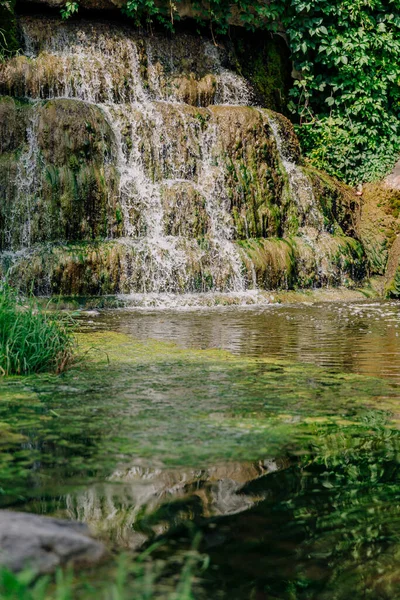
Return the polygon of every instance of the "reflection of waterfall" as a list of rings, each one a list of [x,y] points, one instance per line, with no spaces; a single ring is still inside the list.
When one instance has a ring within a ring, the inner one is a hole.
[[[160,534],[166,531],[173,522],[193,517],[192,510],[193,500],[197,501],[201,515],[205,517],[230,515],[245,511],[261,500],[261,496],[253,496],[240,492],[246,483],[288,466],[284,461],[265,460],[254,463],[229,463],[202,470],[168,470],[137,467],[115,471],[109,479],[109,483],[67,496],[66,507],[68,517],[85,522],[98,534],[122,546],[138,549],[153,533]],[[159,507],[177,499],[181,500],[181,510],[169,521],[158,517],[152,518]]]

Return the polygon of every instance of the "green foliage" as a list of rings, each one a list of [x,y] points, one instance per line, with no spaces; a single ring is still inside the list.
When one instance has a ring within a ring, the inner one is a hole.
[[[97,576],[96,581],[91,584],[90,575],[83,572],[75,574],[70,570],[64,572],[60,569],[56,572],[55,581],[48,575],[37,578],[34,572],[29,570],[16,574],[4,569],[0,569],[0,600],[73,600],[80,599],[115,600],[151,600],[155,598],[162,600],[193,600],[193,586],[196,574],[208,567],[208,557],[199,553],[197,549],[200,537],[196,536],[191,550],[185,553],[182,558],[174,557],[175,562],[149,558],[151,553],[160,545],[156,543],[134,558],[121,553],[105,582]],[[171,570],[178,570],[178,574],[172,575]]]
[[[193,15],[200,24],[209,23],[213,35],[228,33],[230,23],[239,21],[249,30],[266,29],[284,34],[287,39],[298,76],[292,88],[289,108],[299,124],[298,130],[305,153],[314,165],[350,183],[379,179],[390,170],[400,153],[400,31],[399,0],[313,0],[271,0],[267,4],[261,0],[211,0],[207,3],[199,1],[192,2]],[[160,3],[155,0],[128,0],[122,10],[137,23],[157,21],[173,31],[175,21],[179,19],[178,6],[179,0]],[[77,11],[78,2],[67,2],[62,12],[64,19]]]
[[[67,1],[63,7],[61,9],[61,15],[64,20],[70,18],[74,13],[78,12],[79,6],[79,2],[75,1]]]
[[[400,153],[400,65],[398,58],[400,51],[400,18],[397,14],[400,7],[400,0],[342,0],[338,2],[319,0],[309,3],[298,0],[290,0],[291,9],[282,19],[289,38],[296,68],[301,74],[291,92],[292,98],[291,108],[298,113],[300,121],[299,133],[305,152],[315,165],[352,183],[379,179],[391,169]]]
[[[8,58],[14,54],[19,50],[19,44],[17,32],[17,24],[14,10],[15,6],[15,0],[0,0],[0,62]]]
[[[0,371],[2,375],[21,374],[27,374],[48,371],[62,372],[71,361],[74,347],[74,342],[72,334],[71,319],[58,313],[48,313],[41,309],[33,299],[21,299],[9,285],[3,282],[0,286]]]

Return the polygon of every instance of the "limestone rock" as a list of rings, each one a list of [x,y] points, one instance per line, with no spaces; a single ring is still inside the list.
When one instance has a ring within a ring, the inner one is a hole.
[[[58,566],[68,564],[91,565],[96,563],[106,556],[106,550],[103,544],[90,537],[89,531],[85,524],[41,516],[33,514],[0,510],[0,565],[16,572],[28,567],[40,574],[53,572]]]
[[[400,190],[400,159],[395,166],[391,174],[386,177],[384,184],[391,189]]]

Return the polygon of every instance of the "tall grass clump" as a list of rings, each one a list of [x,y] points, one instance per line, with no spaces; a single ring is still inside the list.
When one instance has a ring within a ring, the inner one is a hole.
[[[48,371],[59,373],[63,371],[72,360],[74,349],[73,323],[70,317],[57,312],[49,312],[39,306],[35,298],[21,298],[13,288],[6,283],[0,282],[0,375],[24,375]]]
[[[199,575],[208,567],[208,556],[201,554],[194,548],[180,556],[172,555],[169,560],[150,558],[151,551],[160,544],[156,543],[136,557],[121,554],[116,560],[112,571],[107,570],[102,576],[101,571],[75,572],[70,568],[65,571],[59,568],[54,576],[48,575],[37,576],[34,571],[26,570],[19,573],[13,573],[0,566],[0,600],[195,600],[195,590],[200,581]]]

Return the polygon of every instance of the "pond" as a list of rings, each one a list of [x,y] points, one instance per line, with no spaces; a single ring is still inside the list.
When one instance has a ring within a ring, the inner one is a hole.
[[[195,578],[195,598],[298,599],[393,598],[400,595],[400,473],[399,464],[400,304],[368,301],[364,302],[258,306],[188,310],[117,310],[89,311],[80,313],[78,339],[84,359],[60,377],[46,375],[24,378],[9,378],[1,383],[0,421],[1,463],[1,506],[84,521],[116,551],[136,552],[156,542],[155,558],[176,557],[196,546],[209,565]]]

